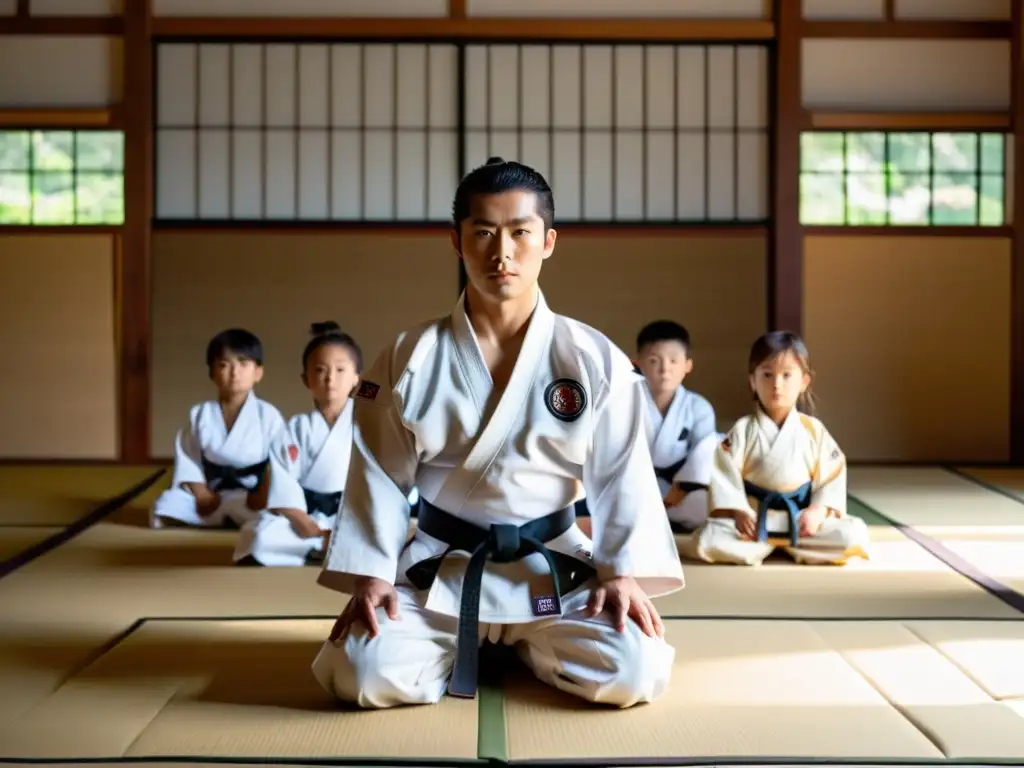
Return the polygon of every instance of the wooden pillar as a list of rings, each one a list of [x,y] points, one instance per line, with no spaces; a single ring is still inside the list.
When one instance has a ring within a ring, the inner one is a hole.
[[[1024,464],[1024,93],[1024,46],[1022,42],[1022,26],[1024,22],[1024,0],[1013,0],[1011,75],[1011,109],[1013,136],[1013,196],[1012,215],[1011,284],[1011,384],[1010,455],[1012,463],[1019,465]]]
[[[149,461],[150,407],[150,356],[151,224],[153,213],[153,65],[151,0],[125,0],[124,21],[124,106],[123,119],[125,131],[125,217],[120,254],[120,402],[119,417],[121,460],[125,463],[143,463]]]
[[[773,15],[776,27],[776,53],[773,69],[773,144],[771,154],[772,214],[771,233],[768,245],[768,324],[770,329],[803,332],[803,236],[799,218],[800,190],[800,133],[803,115],[801,85],[801,54],[802,0],[775,0]]]

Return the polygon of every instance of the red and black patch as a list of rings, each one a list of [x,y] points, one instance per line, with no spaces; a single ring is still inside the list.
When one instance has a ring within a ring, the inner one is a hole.
[[[375,400],[380,390],[380,385],[367,380],[361,381],[355,397],[361,399],[371,401]]]
[[[726,452],[730,452],[732,447],[730,438],[727,436],[722,440],[721,445],[722,449]]]
[[[288,454],[292,462],[298,461],[299,453],[299,447],[293,444],[288,446]]]
[[[551,414],[560,420],[568,422],[575,421],[585,410],[587,403],[586,393],[579,383],[570,379],[558,379],[549,385],[545,393],[545,403]]]

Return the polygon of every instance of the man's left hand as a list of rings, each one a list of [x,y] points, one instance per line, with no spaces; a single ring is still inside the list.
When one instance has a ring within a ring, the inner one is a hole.
[[[818,506],[812,506],[803,511],[799,519],[799,531],[801,537],[808,537],[813,536],[819,532],[827,515],[827,511],[824,507]]]
[[[664,626],[657,610],[652,602],[633,577],[626,576],[615,578],[605,582],[595,589],[588,603],[586,616],[595,617],[607,608],[611,612],[616,628],[620,633],[625,631],[627,617],[633,620],[649,637],[662,637],[664,633]]]

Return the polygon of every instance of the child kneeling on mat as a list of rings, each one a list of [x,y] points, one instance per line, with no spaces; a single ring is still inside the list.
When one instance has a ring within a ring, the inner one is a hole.
[[[845,564],[851,556],[867,557],[868,531],[863,520],[847,514],[847,468],[845,456],[822,422],[813,416],[809,355],[803,341],[795,334],[778,330],[760,337],[752,347],[747,368],[756,404],[755,413],[741,418],[715,450],[709,491],[710,517],[694,538],[694,551],[697,558],[712,563],[759,565],[777,548],[782,548],[800,564]]]

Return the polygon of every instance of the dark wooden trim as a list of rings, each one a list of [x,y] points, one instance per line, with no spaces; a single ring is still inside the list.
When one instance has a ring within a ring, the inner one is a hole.
[[[808,20],[802,22],[804,38],[849,38],[896,39],[1010,39],[1012,23],[1005,21],[912,21],[906,20],[854,21],[826,21]]]
[[[16,16],[19,18],[27,18],[30,14],[30,0],[17,0],[16,7]]]
[[[775,34],[772,21],[751,20],[636,19],[496,18],[342,18],[284,17],[278,18],[162,17],[154,20],[154,35],[163,38],[315,39],[469,39],[494,40],[615,40],[676,42],[687,41],[734,41],[771,40]]]
[[[60,236],[105,235],[119,235],[123,227],[116,225],[55,225],[48,224],[44,225],[0,225],[0,237],[19,236],[43,236],[50,237]],[[0,250],[0,258],[2,258],[2,250]]]
[[[1014,166],[1013,170],[1014,190],[1012,211],[1013,243],[1011,251],[1011,346],[1010,358],[1011,384],[1010,423],[1010,456],[1013,463],[1019,465],[1024,464],[1024,130],[1017,129],[1013,137],[1014,145]],[[1024,4],[1019,0],[1013,1],[1012,73],[1011,107],[1015,126],[1024,126],[1024,44],[1021,39],[1024,32]]]
[[[448,17],[455,19],[463,19],[467,18],[467,0],[448,0]]]
[[[896,16],[895,10],[896,4],[896,0],[885,0],[884,7],[884,19],[887,21],[896,21]]]
[[[283,223],[279,222],[241,222],[237,225],[229,223],[219,223],[192,222],[154,223],[154,234],[228,234],[317,235],[383,235],[391,237],[412,236],[446,236],[451,227],[450,223],[426,224],[389,224],[350,222],[323,224],[312,222]],[[675,238],[728,237],[765,238],[770,230],[766,225],[716,225],[674,226],[624,222],[620,224],[564,224],[555,226],[560,237],[572,236],[581,237],[595,236],[606,237],[671,237]]]
[[[856,112],[839,112],[807,111],[804,117],[804,128],[809,130],[890,131],[912,130],[933,131],[1010,131],[1012,124],[1010,112],[958,112],[936,113]]]
[[[116,285],[121,296],[120,313],[120,381],[119,420],[121,460],[126,463],[146,463],[149,457],[150,413],[150,373],[151,223],[153,212],[153,136],[154,104],[152,25],[151,0],[136,0],[125,4],[124,79],[125,169],[125,221],[120,254],[120,282]]]
[[[17,16],[0,17],[0,35],[76,36],[121,36],[124,32],[124,20],[118,16],[84,16],[80,17],[64,16]],[[130,5],[132,0],[127,0]]]
[[[119,107],[102,108],[0,108],[0,129],[26,129],[35,130],[58,129],[115,129],[121,128],[121,111]]]
[[[803,238],[799,218],[800,196],[800,135],[803,118],[801,83],[802,44],[801,40],[802,0],[775,0],[773,16],[776,21],[777,39],[771,86],[772,91],[771,202],[773,217],[768,245],[768,325],[770,329],[783,329],[803,333]]]
[[[868,237],[912,237],[927,238],[931,237],[990,238],[1001,238],[1008,239],[1013,236],[1013,228],[1008,226],[859,226],[804,226],[803,231],[806,237],[822,236],[851,237],[863,236]]]

